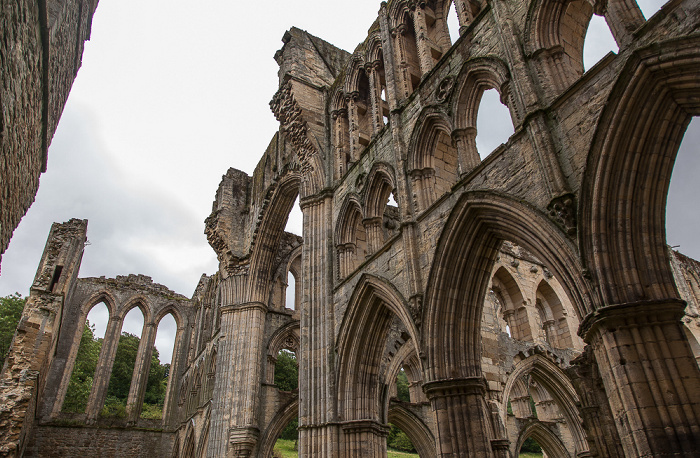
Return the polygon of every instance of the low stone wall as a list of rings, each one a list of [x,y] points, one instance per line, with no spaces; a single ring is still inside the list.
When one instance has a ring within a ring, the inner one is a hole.
[[[23,456],[44,458],[85,456],[94,457],[149,458],[163,456],[171,456],[175,434],[170,432],[116,428],[101,428],[81,426],[37,426]]]

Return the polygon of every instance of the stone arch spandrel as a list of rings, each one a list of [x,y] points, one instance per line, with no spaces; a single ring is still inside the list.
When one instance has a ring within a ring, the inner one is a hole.
[[[412,412],[404,407],[398,405],[394,405],[389,408],[388,418],[389,422],[395,425],[407,435],[415,447],[420,458],[430,458],[437,457],[435,440],[434,435],[421,419]]]
[[[131,310],[135,308],[139,309],[143,315],[144,319],[144,326],[150,323],[153,323],[153,310],[152,301],[144,295],[139,294],[137,295],[131,296],[123,302],[121,306],[119,306],[116,316],[122,321]]]
[[[621,304],[639,301],[679,299],[666,247],[665,226],[666,196],[675,158],[685,130],[693,115],[700,115],[700,82],[697,76],[700,72],[700,37],[690,37],[667,42],[637,51],[630,58],[614,87],[599,122],[588,158],[581,191],[581,248],[583,256],[600,288],[605,304]]]
[[[550,266],[570,298],[579,317],[584,316],[592,310],[592,296],[581,276],[582,269],[574,247],[562,232],[541,211],[510,198],[493,193],[471,192],[464,194],[457,203],[440,237],[430,274],[423,313],[423,345],[427,350],[427,374],[431,380],[442,380],[457,377],[481,377],[480,334],[481,312],[493,265],[502,240],[509,240],[525,247]]]

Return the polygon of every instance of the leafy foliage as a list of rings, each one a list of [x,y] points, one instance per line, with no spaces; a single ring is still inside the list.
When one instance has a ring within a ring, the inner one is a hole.
[[[24,306],[26,302],[26,296],[24,299],[18,292],[4,297],[0,297],[0,358],[3,362],[9,353],[10,346],[17,326],[20,320]]]
[[[295,418],[288,424],[282,432],[279,437],[281,439],[290,440],[294,440],[294,441],[298,440],[298,419]]]
[[[88,398],[94,382],[94,376],[103,342],[101,338],[95,338],[94,334],[95,328],[88,321],[85,325],[62,411],[67,412],[85,412]],[[118,343],[111,375],[108,387],[106,400],[100,415],[104,417],[112,417],[123,418],[126,413],[126,405],[128,397],[138,350],[141,338],[123,331]],[[141,417],[145,418],[154,419],[162,418],[162,410],[167,387],[170,364],[160,365],[158,350],[154,347]]]
[[[292,391],[298,388],[298,364],[294,353],[284,350],[282,350],[278,355],[275,367],[274,382],[280,390],[287,391]]]
[[[542,448],[541,447],[534,438],[530,437],[528,437],[523,443],[521,447],[520,452],[529,452],[533,453],[542,452]]]
[[[93,379],[99,357],[102,344],[102,339],[95,339],[94,334],[95,330],[94,325],[90,325],[89,321],[86,321],[80,343],[73,372],[70,379],[68,388],[62,408],[63,412],[84,412],[87,406],[87,402],[93,383]]]
[[[406,373],[402,368],[397,377],[397,397],[402,401],[406,402],[410,402],[409,385]]]
[[[411,452],[416,452],[415,448],[412,443],[408,437],[404,432],[394,425],[390,424],[391,428],[389,433],[387,437],[387,447],[395,449],[400,451]]]

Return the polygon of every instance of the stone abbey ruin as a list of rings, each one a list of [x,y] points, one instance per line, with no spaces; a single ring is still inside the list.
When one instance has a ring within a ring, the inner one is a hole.
[[[299,456],[386,457],[389,422],[404,430],[422,457],[515,457],[526,438],[535,438],[548,457],[683,457],[700,455],[700,263],[671,250],[665,242],[666,193],[678,148],[690,119],[700,113],[700,1],[672,0],[647,21],[634,0],[455,0],[461,38],[451,44],[446,19],[453,0],[393,0],[382,3],[364,41],[351,54],[295,27],[286,32],[275,58],[279,66],[279,89],[269,104],[280,125],[252,176],[232,168],[222,178],[204,231],[220,262],[218,272],[202,278],[190,300],[140,275],[109,278],[78,278],[88,222],[76,219],[53,226],[0,380],[0,456],[270,457],[277,437],[290,420],[299,418]],[[79,63],[97,0],[3,1],[2,206],[0,241],[3,247],[32,200],[49,143]],[[110,318],[84,413],[61,411],[87,313],[100,302],[109,309]],[[144,314],[144,324],[124,419],[107,419],[100,416],[125,314],[137,306]],[[161,421],[140,417],[158,322],[171,313],[178,330]],[[476,119],[482,94],[494,88],[509,111],[514,135],[482,160],[476,147]],[[584,73],[582,59],[583,40],[592,15],[604,16],[620,49]],[[281,391],[274,383],[275,362],[281,350],[295,351],[299,364],[299,391]],[[296,197],[303,213],[303,237],[283,232]],[[409,380],[410,403],[396,398],[396,378],[403,369]],[[294,309],[284,306],[289,271],[296,282]]]

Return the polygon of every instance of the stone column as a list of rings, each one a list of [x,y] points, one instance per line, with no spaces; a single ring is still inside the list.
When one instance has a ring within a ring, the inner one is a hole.
[[[117,316],[112,316],[108,323],[95,373],[93,385],[88,400],[86,411],[86,418],[89,425],[97,419],[105,401],[108,386],[121,332],[122,324],[122,319]]]
[[[389,431],[388,427],[373,420],[357,420],[342,423],[342,428],[344,435],[344,457],[383,458],[387,458],[387,436]]]
[[[410,72],[407,60],[404,40],[407,27],[405,24],[401,24],[391,31],[392,37],[394,40],[396,52],[397,71],[398,75],[397,82],[397,99],[403,99],[408,97],[411,92]]]
[[[257,444],[259,435],[258,418],[258,406],[262,369],[263,333],[267,308],[265,304],[258,302],[226,305],[221,307],[221,330],[217,358],[217,373],[214,391],[214,401],[212,409],[209,444],[207,456],[211,458],[218,457],[249,457]]]
[[[481,159],[478,153],[476,142],[477,131],[476,127],[469,127],[462,129],[455,129],[451,135],[458,153],[458,171],[460,178],[467,174],[481,163]]]
[[[633,32],[644,24],[645,20],[642,12],[635,0],[619,0],[606,2],[606,8],[604,14],[606,21],[617,44],[621,50],[627,47],[634,39]]]
[[[471,23],[474,18],[472,14],[471,9],[468,4],[468,0],[456,0],[454,2],[458,18],[458,22],[460,27],[459,31],[460,37]]]
[[[430,50],[425,13],[420,5],[417,5],[414,11],[414,27],[419,60],[421,72],[424,75],[430,71],[433,67],[433,61]]]
[[[301,339],[299,361],[299,455],[311,457],[337,457],[340,452],[339,438],[337,422],[335,374],[334,368],[335,360],[334,317],[332,300],[332,267],[329,262],[332,239],[332,194],[327,193],[302,198],[300,205],[303,213],[303,235],[304,233],[302,280],[303,295],[300,314],[300,327]]]
[[[337,245],[338,259],[339,277],[343,278],[350,274],[354,269],[355,264],[354,261],[356,253],[356,246],[353,242]]]
[[[146,323],[144,327],[136,356],[136,360],[126,407],[127,424],[136,424],[141,412],[150,370],[150,366],[156,334],[156,328],[155,323]]]
[[[348,110],[343,108],[332,112],[331,115],[334,122],[334,144],[336,152],[336,178],[339,179],[347,172],[348,153],[349,155],[348,146],[349,145],[348,138],[349,133],[348,114]]]
[[[486,381],[480,377],[465,378],[429,382],[424,384],[423,389],[431,403],[435,416],[437,428],[437,437],[436,437],[438,456],[444,458],[462,457],[466,456],[493,457],[491,441],[493,435],[489,417],[489,413],[485,398],[486,392]]]
[[[360,146],[359,145],[359,122],[356,102],[359,95],[357,92],[353,92],[346,97],[348,109],[349,133],[349,151],[350,161],[354,162],[358,160]]]
[[[592,347],[625,455],[639,457],[694,456],[700,448],[700,372],[683,331],[680,320],[684,313],[685,302],[677,299],[669,299],[607,306],[589,315],[581,325],[581,331],[587,343]]]
[[[374,135],[378,134],[382,129],[384,125],[381,104],[382,104],[381,93],[381,81],[379,73],[379,69],[381,65],[379,61],[370,63],[365,66],[366,73],[368,74],[370,86],[370,96],[372,119],[372,127]]]
[[[397,97],[398,91],[397,86],[398,80],[396,71],[399,61],[394,52],[395,42],[393,34],[389,28],[387,6],[387,2],[382,2],[380,7],[379,16],[379,20],[382,45],[382,53],[384,61],[384,73],[386,84],[386,99],[391,111],[397,106]]]
[[[368,250],[367,255],[371,255],[380,249],[384,242],[384,236],[382,228],[383,219],[382,215],[363,219],[362,224],[364,225],[367,236],[367,240]]]

